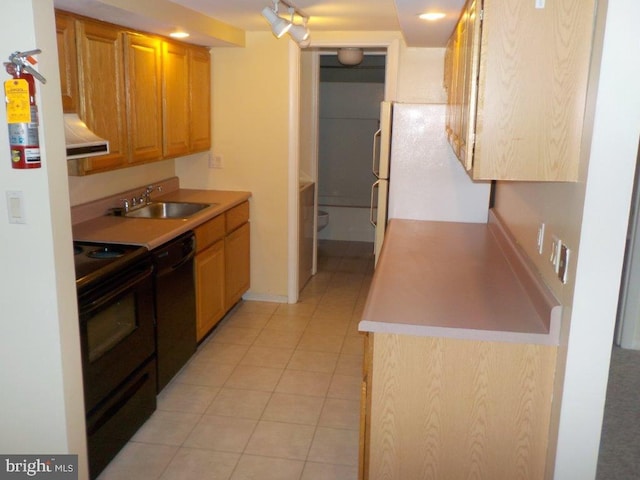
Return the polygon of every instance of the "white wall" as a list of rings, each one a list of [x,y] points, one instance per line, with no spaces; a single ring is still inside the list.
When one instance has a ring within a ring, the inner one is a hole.
[[[640,34],[635,24],[640,12],[640,4],[633,0],[610,0],[601,66],[599,70],[599,46],[594,58],[581,163],[580,180],[576,183],[519,183],[499,182],[496,195],[496,207],[563,305],[563,327],[559,366],[554,397],[563,399],[555,405],[554,417],[558,431],[554,479],[580,480],[595,478],[603,410],[604,404],[631,194],[640,129],[640,64],[629,60],[640,58]],[[573,250],[568,283],[564,286],[556,279],[547,260],[551,233],[557,234]],[[546,221],[547,228],[545,253],[540,256],[534,251],[539,221]],[[596,43],[600,44],[604,26],[606,2],[600,2]]]
[[[31,170],[13,170],[11,166],[7,134],[0,135],[0,264],[0,366],[0,383],[2,390],[0,397],[0,452],[7,454],[14,453],[51,454],[70,453],[79,454],[80,469],[79,479],[87,478],[87,467],[83,397],[70,216],[59,78],[52,0],[23,0],[0,3],[0,17],[19,21],[5,21],[0,32],[0,44],[4,46],[4,59],[10,52],[42,48],[38,68],[48,80],[46,85],[37,85],[39,103],[42,168]],[[9,224],[5,191],[21,191],[24,196],[25,224]],[[6,133],[6,109],[1,107],[0,120]]]
[[[247,32],[245,48],[215,48],[211,49],[212,67],[213,152],[223,158],[223,169],[207,169],[207,159],[176,159],[176,174],[180,177],[182,186],[188,188],[204,188],[251,191],[251,287],[248,297],[287,302],[289,276],[288,265],[289,152],[289,115],[290,97],[289,65],[291,53],[287,39],[278,40],[269,32]],[[296,205],[298,198],[291,198]]]

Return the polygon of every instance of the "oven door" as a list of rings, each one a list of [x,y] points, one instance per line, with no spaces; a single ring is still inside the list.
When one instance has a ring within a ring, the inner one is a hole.
[[[85,400],[85,408],[88,415],[106,397],[119,386],[138,368],[155,353],[153,266],[148,258],[120,272],[95,282],[88,288],[78,293]]]

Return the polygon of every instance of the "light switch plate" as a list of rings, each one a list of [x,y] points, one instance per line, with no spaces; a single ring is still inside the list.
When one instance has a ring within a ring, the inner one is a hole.
[[[7,208],[9,220],[9,223],[18,224],[24,224],[26,223],[24,207],[24,197],[22,191],[6,191],[7,204]]]

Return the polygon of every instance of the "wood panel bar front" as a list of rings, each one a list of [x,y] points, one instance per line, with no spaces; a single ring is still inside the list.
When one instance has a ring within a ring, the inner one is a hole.
[[[553,378],[557,348],[552,346],[480,341],[374,333],[373,338],[373,368],[370,380],[371,401],[368,437],[370,452],[366,477],[372,480],[393,479],[455,479],[470,478],[500,480],[534,480],[544,478],[552,398]]]

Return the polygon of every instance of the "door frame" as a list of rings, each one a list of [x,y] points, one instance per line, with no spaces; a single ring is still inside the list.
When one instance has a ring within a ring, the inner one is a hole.
[[[355,47],[386,50],[385,85],[384,101],[396,101],[398,81],[401,37],[395,32],[375,40],[366,32],[355,32],[351,34],[318,32],[318,39],[312,39],[309,49],[313,51],[315,57],[311,63],[312,92],[314,99],[312,110],[310,114],[313,129],[310,143],[312,147],[311,156],[311,172],[314,178],[312,180],[316,185],[314,199],[313,274],[317,273],[317,230],[318,190],[317,186],[318,176],[318,110],[320,55],[342,47]],[[300,120],[300,89],[301,67],[299,51],[298,55],[290,55],[290,100],[289,191],[289,208],[288,289],[288,303],[296,303],[298,299],[299,231],[299,153]]]

